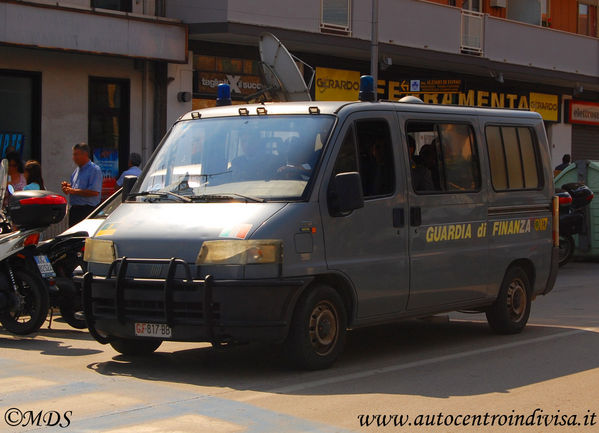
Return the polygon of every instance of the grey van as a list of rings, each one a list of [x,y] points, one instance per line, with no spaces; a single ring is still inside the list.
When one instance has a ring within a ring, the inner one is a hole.
[[[86,245],[85,256],[90,268],[83,281],[85,313],[91,335],[125,354],[151,353],[165,340],[210,342],[218,346],[243,341],[283,341],[294,362],[311,369],[330,367],[342,350],[348,329],[459,310],[485,312],[491,327],[499,333],[517,333],[526,326],[533,298],[551,291],[557,273],[556,210],[548,145],[541,115],[532,112],[429,105],[397,102],[299,102],[220,107],[191,112],[179,119],[162,142],[122,205],[115,209]]]

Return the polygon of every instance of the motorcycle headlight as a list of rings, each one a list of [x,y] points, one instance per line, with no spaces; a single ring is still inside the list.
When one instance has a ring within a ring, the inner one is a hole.
[[[282,241],[278,240],[216,240],[204,242],[196,259],[196,264],[201,265],[237,265],[260,264],[277,264],[282,262]]]
[[[111,264],[117,257],[116,247],[113,241],[89,238],[87,238],[85,242],[84,261],[87,262],[107,264]]]

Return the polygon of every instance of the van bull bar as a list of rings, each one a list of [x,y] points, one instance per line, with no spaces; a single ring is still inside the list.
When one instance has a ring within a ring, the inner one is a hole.
[[[104,278],[88,272],[82,277],[84,312],[91,335],[102,344],[110,343],[111,337],[135,338],[134,326],[136,322],[142,322],[168,325],[172,330],[171,341],[202,341],[218,344],[226,342],[250,340],[281,341],[286,337],[296,298],[311,279],[285,279],[217,280],[208,275],[202,280],[192,278],[191,266],[182,259],[144,259],[123,257],[112,262]],[[139,278],[126,276],[129,264],[168,265],[167,278]],[[183,267],[185,278],[176,278],[178,267]]]

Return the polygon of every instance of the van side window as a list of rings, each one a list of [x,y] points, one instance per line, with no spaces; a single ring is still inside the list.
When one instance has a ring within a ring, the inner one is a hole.
[[[349,172],[357,172],[358,170],[354,131],[353,126],[351,126],[346,133],[334,166],[332,175],[333,179],[337,174]]]
[[[493,186],[496,191],[536,189],[540,186],[540,181],[538,163],[538,153],[531,129],[526,127],[502,126],[487,126],[486,131],[487,145],[489,154],[491,177]]]
[[[383,120],[366,120],[356,122],[356,133],[358,146],[359,166],[359,171],[361,176],[363,189],[363,194],[365,198],[383,196],[393,194],[395,187],[394,160],[390,132],[388,123]]]
[[[411,162],[412,185],[415,193],[440,193],[463,192],[475,192],[480,190],[480,170],[473,129],[470,125],[453,123],[411,122],[407,126],[407,144]]]

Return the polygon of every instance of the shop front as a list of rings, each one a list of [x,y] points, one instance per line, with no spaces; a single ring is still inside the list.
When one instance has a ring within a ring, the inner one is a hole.
[[[582,159],[586,159],[599,161],[599,103],[595,102],[576,100],[571,100],[567,105],[567,114],[566,119],[572,126],[572,160],[574,161]]]

